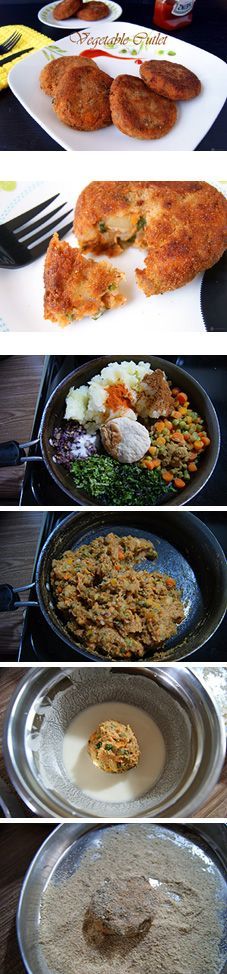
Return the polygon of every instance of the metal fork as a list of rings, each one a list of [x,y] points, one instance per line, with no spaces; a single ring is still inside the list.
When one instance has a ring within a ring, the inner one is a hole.
[[[4,224],[0,225],[0,267],[7,269],[12,269],[26,265],[37,259],[45,253],[54,232],[58,232],[60,240],[72,228],[73,220],[65,224],[61,225],[63,220],[73,212],[72,209],[60,213],[67,204],[64,202],[35,221],[34,218],[58,198],[60,194],[59,193],[54,196]]]
[[[9,52],[18,43],[21,38],[22,34],[16,31],[14,31],[14,32],[6,41],[1,44],[0,45],[0,55]]]

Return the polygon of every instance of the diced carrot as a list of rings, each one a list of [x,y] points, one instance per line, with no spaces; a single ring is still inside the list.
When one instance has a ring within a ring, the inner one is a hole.
[[[210,445],[210,441],[209,437],[205,436],[207,435],[202,434],[201,437],[202,443],[203,441],[204,446],[206,446]]]
[[[155,456],[157,452],[157,448],[155,446],[151,446],[148,451],[151,456]]]
[[[179,388],[175,387],[172,390],[172,394],[173,396],[177,396],[180,391]]]
[[[118,552],[118,556],[119,560],[124,560],[124,553],[121,547],[119,547]]]
[[[181,406],[179,410],[179,411],[182,417],[183,416],[187,413],[187,406]]]
[[[158,460],[153,459],[155,460],[146,459],[148,460],[145,460],[143,465],[147,467],[150,470],[152,470],[159,467],[161,465],[161,461],[157,459]]]
[[[171,438],[172,441],[177,442],[183,443],[184,442],[184,438],[183,434],[179,431],[180,432],[175,431],[177,432],[172,433]]]
[[[171,472],[167,471],[162,471],[162,478],[168,483],[172,481],[173,479],[173,474]]]
[[[159,435],[156,440],[157,445],[160,446],[166,445],[165,444],[165,437],[161,435]]]
[[[195,448],[196,452],[198,452],[203,449],[203,444],[199,441],[201,440],[195,440],[193,444],[194,450]]]
[[[191,460],[197,459],[197,453],[195,452],[190,452],[188,456],[188,459]]]
[[[184,440],[187,442],[191,440],[191,434],[186,432],[184,434]]]
[[[185,487],[185,481],[183,479],[179,478],[175,478],[174,480],[174,484],[177,489],[181,489],[181,488]]]
[[[182,418],[181,417],[181,414],[179,410],[175,409],[176,410],[173,410],[172,414],[173,418],[178,419]]]
[[[193,473],[197,471],[197,467],[195,463],[194,462],[190,462],[188,465],[188,469],[190,473]]]
[[[154,424],[155,426],[155,430],[156,428],[157,432],[161,432],[163,431],[165,427],[165,423],[162,421],[158,421]]]
[[[172,429],[172,422],[168,420],[165,420],[165,427],[168,429]]]
[[[193,420],[191,416],[187,416],[187,425],[191,425],[193,422]]]
[[[174,579],[170,577],[167,577],[166,580],[166,584],[168,588],[172,588],[175,587],[176,583]]]
[[[181,392],[180,391],[177,397],[178,401],[181,404],[179,405],[184,405],[187,401],[187,395],[185,393]]]
[[[117,562],[115,565],[115,570],[118,570],[116,571],[120,570],[120,566]]]

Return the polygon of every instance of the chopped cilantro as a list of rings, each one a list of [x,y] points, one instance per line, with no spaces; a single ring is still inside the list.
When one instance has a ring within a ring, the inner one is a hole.
[[[137,229],[138,231],[144,228],[146,224],[146,218],[142,216],[140,216],[137,223]]]

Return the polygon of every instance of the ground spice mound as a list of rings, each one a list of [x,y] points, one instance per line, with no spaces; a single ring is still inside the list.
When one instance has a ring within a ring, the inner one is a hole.
[[[82,857],[78,868],[62,885],[49,884],[44,894],[41,908],[40,945],[49,969],[55,974],[110,974],[154,974],[209,974],[220,974],[220,954],[219,945],[223,933],[220,918],[220,901],[218,897],[217,875],[213,869],[208,869],[203,855],[196,855],[189,846],[181,844],[175,833],[149,825],[114,826],[103,831],[102,841],[98,831],[96,845],[88,848]],[[102,948],[88,943],[84,933],[84,919],[92,895],[109,876],[113,882],[119,878],[119,874],[127,880],[142,874],[150,880],[153,912],[153,920],[147,933],[139,943],[109,944]]]

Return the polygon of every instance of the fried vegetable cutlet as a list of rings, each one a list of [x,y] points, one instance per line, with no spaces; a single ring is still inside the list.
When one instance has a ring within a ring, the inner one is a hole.
[[[175,123],[177,116],[177,110],[175,105],[167,99],[153,93],[147,87],[140,79],[126,74],[117,76],[112,83],[110,93],[110,104],[112,120],[115,125],[122,133],[135,138],[149,140],[160,138],[168,133]]]
[[[76,68],[81,68],[81,64],[84,66],[91,66],[98,71],[100,70],[94,61],[91,61],[87,58],[83,58],[80,56],[64,56],[55,59],[47,63],[40,73],[40,86],[44,93],[50,96],[54,96],[56,90],[58,85],[68,69],[73,67]]]
[[[108,16],[110,12],[110,8],[106,4],[102,2],[96,2],[96,0],[91,0],[82,4],[79,9],[77,16],[79,18],[88,21],[95,21],[103,19]]]
[[[125,303],[125,298],[118,292],[119,282],[124,276],[108,262],[104,261],[100,262],[85,259],[77,248],[72,248],[66,241],[59,242],[58,233],[54,235],[48,247],[45,261],[44,276],[45,293],[44,300],[44,317],[63,326],[87,316],[92,317],[99,317],[104,311]]]
[[[141,77],[147,86],[154,92],[171,100],[188,100],[198,96],[201,90],[201,84],[197,76],[184,66],[176,63],[167,61],[158,61],[154,59],[143,63],[140,68],[140,73]]]
[[[54,8],[53,13],[54,18],[59,20],[66,19],[77,14],[77,12],[80,6],[80,0],[62,0],[62,2],[58,3],[56,7]]]
[[[214,265],[221,257],[227,245],[227,202],[222,194],[210,184],[198,181],[178,182],[131,181],[111,182],[91,182],[80,195],[75,208],[74,229],[80,247],[84,252],[97,253],[120,254],[127,246],[134,245],[147,251],[144,270],[136,270],[137,283],[147,296],[173,290],[190,282],[197,274]]]
[[[107,74],[96,67],[95,69],[91,62],[85,64],[85,59],[80,58],[80,65],[71,65],[60,80],[55,92],[53,102],[53,108],[60,121],[73,128],[82,131],[90,131],[97,130],[112,124],[112,120],[110,111],[109,94],[112,80]]]

